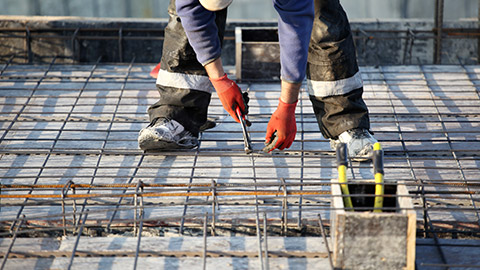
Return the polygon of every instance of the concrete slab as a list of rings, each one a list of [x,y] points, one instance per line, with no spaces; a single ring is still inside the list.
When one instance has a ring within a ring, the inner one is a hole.
[[[283,234],[284,216],[288,217],[288,234],[319,237],[318,214],[322,215],[324,223],[328,226],[330,215],[330,179],[336,178],[335,158],[328,141],[320,134],[304,84],[297,110],[297,135],[295,143],[286,151],[269,154],[260,153],[269,117],[276,107],[280,89],[279,82],[240,84],[241,88],[250,93],[250,119],[254,125],[249,128],[255,151],[251,156],[244,155],[240,126],[228,117],[214,92],[208,114],[217,119],[217,127],[201,133],[201,144],[198,149],[157,153],[143,153],[137,146],[137,132],[149,123],[145,110],[159,98],[154,81],[148,74],[153,65],[133,64],[130,69],[128,65],[53,65],[8,65],[0,78],[0,166],[1,196],[16,195],[0,200],[0,224],[7,229],[20,213],[26,215],[28,228],[57,227],[62,223],[62,189],[69,180],[77,185],[75,195],[85,197],[67,198],[74,193],[69,188],[65,202],[66,224],[72,227],[75,198],[77,219],[84,203],[89,212],[87,226],[105,228],[114,214],[112,225],[118,231],[129,232],[135,220],[134,194],[137,183],[144,182],[144,228],[157,230],[158,234],[177,235],[182,223],[187,234],[200,235],[205,211],[212,216],[214,205],[217,229],[240,235],[255,235],[257,210],[263,223],[263,211],[268,215],[269,238]],[[434,228],[446,235],[477,235],[479,230],[478,184],[480,180],[480,144],[480,95],[480,66],[415,66],[396,66],[361,67],[365,101],[369,106],[372,128],[385,150],[385,180],[403,180],[410,192],[417,215],[419,233]],[[131,266],[132,257],[90,258],[77,257],[73,267]],[[277,263],[272,257],[272,266],[295,268],[297,264],[319,269],[326,266],[324,258],[280,258]],[[7,259],[7,268],[14,263],[31,269],[38,263],[46,268],[65,268],[69,258],[43,259],[42,263],[29,259]],[[145,268],[155,265],[199,266],[199,258],[188,258],[183,261],[176,258],[144,258]],[[354,181],[373,178],[371,164],[352,162],[347,176]],[[237,269],[241,267],[259,267],[255,258],[222,258],[217,263]],[[10,240],[4,232],[2,245]],[[208,258],[208,263],[217,264],[215,258]],[[90,238],[81,236],[81,243]],[[474,250],[470,244],[465,250]],[[436,257],[429,262],[438,263]],[[426,218],[431,224],[425,227]]]

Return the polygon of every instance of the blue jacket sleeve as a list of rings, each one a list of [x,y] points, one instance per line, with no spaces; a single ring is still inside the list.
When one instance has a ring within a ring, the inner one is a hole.
[[[215,13],[207,10],[200,4],[198,0],[176,0],[176,7],[177,13],[181,20],[182,25],[184,29],[190,44],[194,50],[197,56],[197,60],[203,65],[206,65],[221,56],[221,47],[217,27],[215,23]]]
[[[308,48],[313,24],[314,14],[314,7],[313,0],[273,0],[274,6],[279,16],[278,24],[280,47],[281,75],[281,79],[288,82],[295,83],[299,83],[303,81],[305,77],[308,53]]]

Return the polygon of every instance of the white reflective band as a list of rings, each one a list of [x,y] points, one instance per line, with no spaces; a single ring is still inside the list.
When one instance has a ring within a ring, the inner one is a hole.
[[[307,80],[307,83],[309,95],[312,95],[316,97],[324,97],[347,94],[353,90],[363,87],[363,83],[360,72],[358,72],[353,76],[349,78],[333,81],[321,81]]]
[[[208,76],[197,75],[177,73],[172,73],[165,70],[160,69],[157,79],[156,84],[159,85],[184,89],[190,89],[202,91],[212,93],[214,89],[208,77]]]

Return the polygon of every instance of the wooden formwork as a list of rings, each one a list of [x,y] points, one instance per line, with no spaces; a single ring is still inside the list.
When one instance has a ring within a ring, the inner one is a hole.
[[[397,208],[393,210],[385,210],[379,214],[366,210],[365,206],[373,207],[373,203],[369,204],[369,199],[373,199],[373,195],[362,202],[361,196],[355,199],[355,194],[361,194],[360,191],[370,191],[374,188],[374,184],[353,184],[349,186],[352,197],[354,208],[364,208],[360,210],[351,211],[345,209],[340,186],[335,178],[332,185],[332,214],[331,218],[332,224],[331,228],[333,244],[333,262],[336,268],[345,269],[414,269],[415,257],[416,217],[412,202],[405,185],[401,184],[385,184],[385,195],[397,195],[390,198],[385,197],[384,209]]]

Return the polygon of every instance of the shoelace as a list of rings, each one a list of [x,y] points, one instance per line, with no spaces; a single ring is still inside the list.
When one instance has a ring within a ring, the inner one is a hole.
[[[351,133],[352,138],[358,138],[367,137],[367,139],[370,135],[367,130],[363,129],[355,129],[353,130],[352,131],[352,135]]]

